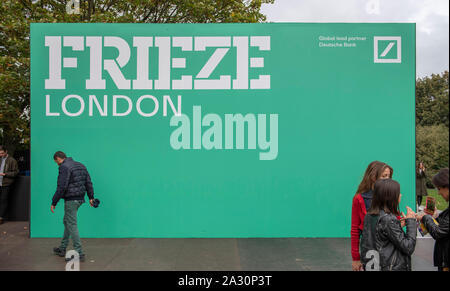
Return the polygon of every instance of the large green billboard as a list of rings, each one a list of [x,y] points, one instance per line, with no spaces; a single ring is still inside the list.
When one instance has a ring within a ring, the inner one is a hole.
[[[394,178],[401,183],[402,207],[414,206],[415,190],[415,97],[415,24],[366,23],[264,23],[260,24],[31,24],[31,237],[58,237],[62,235],[63,202],[58,203],[55,215],[50,212],[51,199],[55,191],[58,168],[51,157],[58,149],[86,165],[91,175],[96,196],[102,202],[96,210],[86,204],[79,209],[79,224],[81,237],[349,237],[352,198],[367,166],[373,160],[382,160],[394,168]]]

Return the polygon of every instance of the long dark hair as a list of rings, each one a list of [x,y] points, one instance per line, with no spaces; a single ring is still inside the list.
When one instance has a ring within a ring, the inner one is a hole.
[[[390,179],[382,179],[376,181],[374,185],[374,189],[371,207],[367,213],[372,214],[378,215],[382,209],[385,213],[390,213],[396,215],[400,215],[399,204],[400,189],[400,185],[397,181]]]
[[[388,165],[385,163],[378,161],[372,161],[368,166],[364,174],[364,176],[360,184],[359,185],[356,193],[365,193],[371,190],[376,180],[378,180],[386,168],[390,168],[390,178],[392,178],[393,172],[393,168]]]
[[[419,161],[416,166],[416,173],[419,173],[420,169],[420,164],[421,166],[421,163],[424,168],[423,162]]]

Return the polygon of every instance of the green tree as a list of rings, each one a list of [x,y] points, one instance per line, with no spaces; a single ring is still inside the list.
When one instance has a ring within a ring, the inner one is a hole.
[[[425,126],[444,124],[448,129],[449,125],[449,72],[447,71],[440,74],[433,74],[429,77],[425,77],[417,80],[416,83],[416,125]]]
[[[427,181],[427,186],[432,187],[431,178],[442,168],[449,167],[449,72],[446,71],[440,74],[433,74],[430,76],[416,80],[416,158],[417,162],[423,161],[428,170]]]
[[[431,188],[430,178],[441,169],[449,166],[449,130],[443,123],[438,125],[424,126],[417,125],[416,130],[416,156],[417,160],[423,162],[428,171],[427,172],[428,184]]]
[[[5,144],[13,151],[18,147],[28,148],[30,139],[30,71],[29,24],[33,22],[88,22],[173,23],[214,23],[238,22],[247,23],[262,22],[267,19],[260,11],[262,4],[275,2],[272,0],[80,0],[80,14],[68,14],[65,9],[69,0],[1,0],[0,6],[0,144]]]

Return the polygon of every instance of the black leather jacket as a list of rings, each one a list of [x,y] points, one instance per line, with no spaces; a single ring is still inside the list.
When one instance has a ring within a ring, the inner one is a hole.
[[[372,251],[376,251],[376,226],[378,222],[379,215],[366,214],[364,221],[364,225],[360,241],[360,260],[364,267],[364,270],[378,270],[373,268],[375,263],[373,260],[374,256]],[[368,266],[367,265],[370,261],[374,262]],[[378,257],[374,259],[378,261]]]
[[[449,210],[448,208],[441,213],[436,220],[440,225],[436,225],[430,215],[425,215],[422,219],[422,221],[432,237],[436,240],[434,251],[434,265],[437,267],[449,267]]]
[[[411,271],[411,256],[415,249],[417,229],[417,224],[414,218],[405,219],[406,225],[406,234],[403,230],[400,222],[394,214],[387,214],[380,210],[380,217],[376,229],[376,246],[380,259],[380,269],[383,271]]]

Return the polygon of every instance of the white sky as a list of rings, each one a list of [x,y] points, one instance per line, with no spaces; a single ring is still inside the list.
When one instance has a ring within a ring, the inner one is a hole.
[[[262,6],[262,13],[266,15],[269,22],[411,22],[416,23],[416,45],[417,61],[416,66],[417,77],[422,77],[449,70],[449,0],[275,0],[274,5],[266,4]]]

